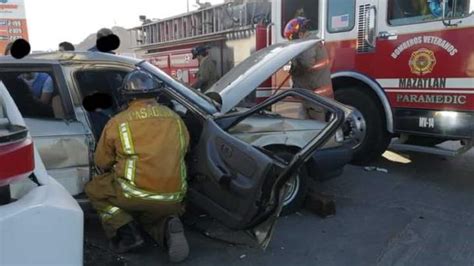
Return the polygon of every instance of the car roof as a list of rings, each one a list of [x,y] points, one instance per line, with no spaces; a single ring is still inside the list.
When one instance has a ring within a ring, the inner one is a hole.
[[[77,62],[86,62],[88,61],[95,62],[99,61],[104,62],[110,62],[126,64],[131,65],[135,65],[144,60],[135,58],[99,52],[61,52],[57,52],[39,53],[31,54],[21,59],[16,59],[11,56],[0,56],[0,64],[67,64]]]

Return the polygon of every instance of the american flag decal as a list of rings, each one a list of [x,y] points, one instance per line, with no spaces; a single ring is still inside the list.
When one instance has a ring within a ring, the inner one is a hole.
[[[332,17],[331,22],[332,25],[331,25],[333,29],[345,28],[349,26],[349,14],[344,14],[346,15],[334,16]]]

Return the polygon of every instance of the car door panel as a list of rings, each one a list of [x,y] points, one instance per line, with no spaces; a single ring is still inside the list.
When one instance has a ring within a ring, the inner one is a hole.
[[[281,210],[282,202],[281,192],[284,185],[313,153],[331,138],[342,124],[347,116],[351,115],[351,110],[344,105],[303,90],[288,90],[269,99],[263,103],[243,113],[219,117],[215,120],[209,119],[204,123],[201,137],[191,156],[191,177],[189,196],[190,201],[202,208],[225,225],[233,229],[250,229],[259,244],[266,246],[271,236],[275,222]],[[281,100],[293,96],[298,96],[312,103],[323,107],[333,114],[333,119],[304,147],[293,158],[290,163],[286,163],[277,157],[238,139],[225,131],[254,114]]]
[[[200,140],[194,150],[191,168],[192,176],[196,176],[196,180],[192,180],[189,196],[192,203],[206,205],[205,209],[213,216],[217,217],[227,226],[234,229],[244,229],[260,209],[256,204],[260,198],[261,189],[264,182],[264,177],[270,174],[273,166],[273,161],[250,145],[226,133],[212,120],[207,120],[204,124]]]
[[[310,140],[307,143],[299,152],[295,154],[292,160],[281,169],[278,177],[273,184],[274,196],[279,194],[274,192],[281,188],[281,187],[292,175],[292,174],[308,160],[314,152],[328,142],[330,138],[334,135],[336,131],[352,114],[352,109],[334,100],[320,96],[306,90],[300,89],[291,89],[283,92],[266,100],[266,101],[257,106],[252,108],[245,112],[235,115],[233,114],[220,117],[216,122],[223,128],[228,130],[252,115],[257,113],[278,102],[282,101],[286,98],[291,97],[298,97],[310,103],[321,107],[328,111],[332,114],[332,118],[321,131]],[[274,162],[278,163],[278,158],[274,158]],[[257,218],[255,224],[259,223]]]
[[[76,121],[68,122],[60,120],[30,119],[26,117],[25,122],[29,129],[39,153],[49,174],[60,182],[73,196],[82,193],[84,183],[89,179],[90,151],[90,132],[84,127],[82,123]]]

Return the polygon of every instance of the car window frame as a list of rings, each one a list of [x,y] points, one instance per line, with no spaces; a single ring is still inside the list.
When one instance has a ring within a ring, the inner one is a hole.
[[[206,99],[197,92],[176,80],[167,74],[148,62],[143,61],[136,65],[140,69],[142,69],[149,73],[154,77],[160,80],[165,84],[165,90],[167,90],[169,95],[176,98],[177,101],[191,111],[196,115],[205,120],[209,116],[213,116],[219,112],[218,107],[212,104],[210,99]],[[208,106],[203,106],[192,98],[199,97],[204,102],[206,102]],[[152,72],[147,68],[152,67],[157,69],[161,72]],[[193,96],[183,94],[185,90],[193,93]],[[162,74],[166,79],[159,78]]]
[[[78,64],[73,67],[70,71],[71,79],[71,84],[74,89],[74,98],[75,96],[74,105],[77,106],[82,107],[82,97],[84,96],[80,88],[80,84],[78,82],[77,75],[79,72],[90,71],[105,71],[109,70],[116,71],[122,71],[127,73],[127,74],[134,70],[134,68],[125,66],[118,64],[100,62],[96,63],[88,62],[86,63]]]
[[[71,81],[73,86],[75,101],[75,106],[83,109],[81,96],[83,96],[77,81],[76,75],[78,72],[90,70],[95,71],[114,70],[119,71],[123,71],[129,73],[133,71],[141,68],[140,65],[142,62],[136,65],[129,65],[117,64],[105,62],[96,62],[98,63],[84,62],[86,63],[77,64],[72,66],[69,71],[70,71]],[[201,120],[200,122],[204,121],[209,114],[197,104],[192,102],[188,99],[172,88],[168,83],[164,82],[165,86],[164,89],[166,94],[170,96],[179,103],[183,105],[187,110],[191,112]],[[154,77],[159,78],[156,75],[152,73]]]
[[[6,73],[11,72],[43,72],[49,74],[52,79],[59,96],[60,96],[61,102],[64,112],[65,117],[63,118],[34,117],[24,117],[30,119],[41,119],[51,121],[73,120],[77,119],[75,114],[73,110],[72,102],[67,100],[71,98],[66,85],[63,81],[64,77],[59,63],[34,63],[10,64],[6,64],[0,64],[0,69],[2,69],[0,72]]]

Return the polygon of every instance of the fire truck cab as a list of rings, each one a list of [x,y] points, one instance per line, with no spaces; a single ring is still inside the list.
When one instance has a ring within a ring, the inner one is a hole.
[[[136,37],[136,48],[138,54],[184,83],[193,84],[199,63],[191,58],[191,48],[203,43],[211,47],[210,54],[217,64],[218,70],[223,74],[252,53],[269,45],[288,41],[282,35],[286,23],[294,17],[303,15],[311,20],[311,28],[319,38],[323,39],[330,58],[333,85],[336,100],[356,108],[360,114],[359,124],[353,127],[364,131],[348,130],[348,137],[358,140],[354,150],[354,163],[363,164],[379,157],[390,144],[393,149],[415,151],[454,156],[466,151],[473,146],[474,102],[474,27],[474,0],[258,0],[236,0],[169,18],[148,22],[129,31]],[[258,89],[253,99],[259,102],[273,94],[273,89],[284,85],[283,89],[292,86],[290,82],[283,83],[288,75],[286,66]],[[449,150],[436,145],[449,140],[454,140]]]
[[[447,155],[456,155],[462,153],[472,147],[474,134],[474,47],[471,42],[474,38],[474,0],[412,0],[332,0],[328,1],[306,0],[273,0],[272,5],[272,43],[285,42],[282,34],[285,24],[294,17],[302,14],[312,20],[312,30],[317,31],[319,37],[324,39],[332,66],[332,79],[337,101],[356,107],[365,120],[366,134],[355,148],[354,162],[365,163],[379,156],[387,148],[393,137],[400,137],[391,143],[394,149],[416,151]],[[448,140],[460,141],[460,145],[452,149],[444,149],[434,146]]]

